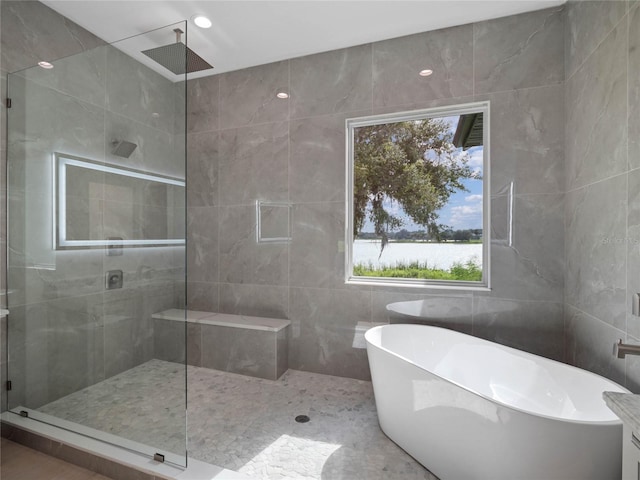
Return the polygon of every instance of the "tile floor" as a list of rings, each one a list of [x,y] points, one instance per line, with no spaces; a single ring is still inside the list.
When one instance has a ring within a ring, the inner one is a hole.
[[[388,439],[379,429],[370,382],[290,370],[276,382],[196,367],[188,367],[189,403],[189,455],[197,459],[243,473],[255,479],[321,479],[328,480],[375,479],[438,480],[434,476]],[[183,385],[184,387],[184,366],[158,360],[153,360],[135,368],[40,408],[42,412],[144,443],[162,447],[177,453],[184,451]],[[298,423],[293,419],[298,415],[308,415],[309,423]]]

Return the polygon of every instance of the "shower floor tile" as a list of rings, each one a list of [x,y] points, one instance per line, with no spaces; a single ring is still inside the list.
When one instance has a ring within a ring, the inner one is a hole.
[[[385,436],[378,427],[371,382],[290,370],[277,381],[265,380],[208,369],[188,366],[188,448],[190,457],[237,471],[257,479],[401,479],[437,479]],[[167,415],[167,406],[180,405],[185,367],[169,362],[153,360],[40,408],[42,412],[154,446],[159,438],[170,439],[162,444],[175,453],[183,452],[184,441],[174,433],[181,430],[180,417]],[[309,423],[298,423],[293,419],[298,415],[308,415]]]

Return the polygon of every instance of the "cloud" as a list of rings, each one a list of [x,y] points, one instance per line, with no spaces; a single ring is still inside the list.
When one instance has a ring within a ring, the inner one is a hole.
[[[481,169],[483,166],[483,151],[482,147],[477,149],[469,150],[469,156],[468,165],[473,168],[477,168]]]
[[[483,147],[475,147],[464,152],[461,148],[456,155],[456,160],[459,164],[465,157],[467,160],[467,166],[471,168],[472,171],[481,175],[482,173],[484,160],[483,157]]]
[[[470,202],[469,204],[457,206],[453,206],[451,209],[451,215],[448,224],[455,229],[463,229],[482,228],[482,213],[483,209],[482,202],[478,202],[475,197],[482,197],[479,195],[471,195],[465,198]],[[471,198],[474,200],[469,200]]]
[[[470,202],[481,202],[483,198],[484,197],[480,194],[475,194],[477,195],[470,195],[465,197],[465,201]]]
[[[482,205],[475,206],[465,205],[463,206],[452,207],[451,214],[450,225],[454,228],[460,229],[471,228],[478,228],[478,225],[482,225]]]

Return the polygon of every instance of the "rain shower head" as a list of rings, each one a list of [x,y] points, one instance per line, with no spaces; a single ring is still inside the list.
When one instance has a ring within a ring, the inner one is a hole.
[[[177,28],[173,30],[176,34],[176,43],[142,51],[142,53],[177,75],[186,73],[190,73],[213,68],[214,67],[181,42],[182,29]]]
[[[113,155],[119,156],[125,158],[129,158],[130,156],[137,147],[137,144],[123,140],[115,140],[112,144],[114,147],[112,151]]]

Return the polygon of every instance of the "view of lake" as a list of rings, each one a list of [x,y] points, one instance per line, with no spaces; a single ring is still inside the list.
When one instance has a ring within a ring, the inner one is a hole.
[[[385,248],[380,259],[380,242],[369,240],[355,240],[353,252],[353,265],[361,263],[368,266],[369,262],[376,268],[383,265],[392,266],[399,262],[408,263],[418,261],[422,263],[426,261],[429,267],[447,270],[455,263],[465,263],[472,258],[478,265],[482,266],[482,244],[474,243],[389,243]]]

